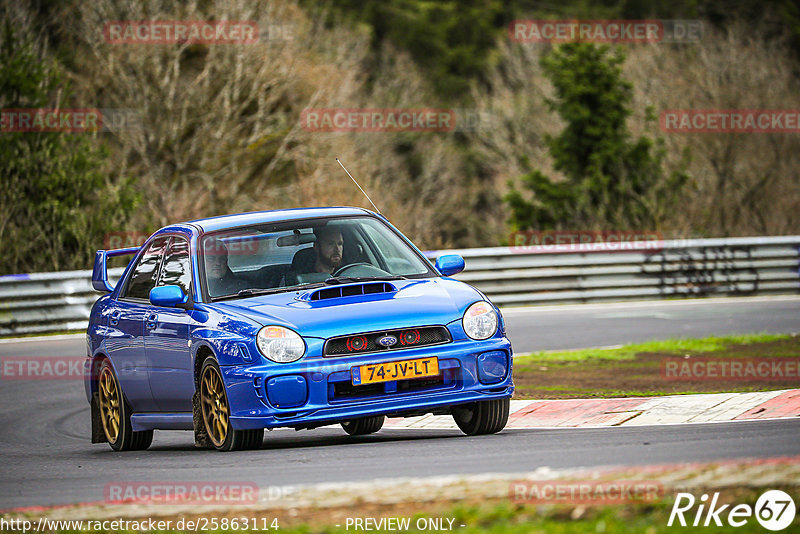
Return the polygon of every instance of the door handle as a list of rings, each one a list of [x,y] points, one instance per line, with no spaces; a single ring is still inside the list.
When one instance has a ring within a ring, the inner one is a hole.
[[[114,326],[118,325],[120,318],[121,313],[119,310],[115,310],[111,315],[110,319],[110,323],[113,327]]]
[[[156,313],[152,313],[147,316],[146,325],[148,329],[153,329],[156,327],[157,315]]]

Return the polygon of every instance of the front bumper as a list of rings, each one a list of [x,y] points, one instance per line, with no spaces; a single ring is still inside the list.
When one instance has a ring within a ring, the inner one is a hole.
[[[304,358],[292,364],[260,364],[247,367],[227,366],[222,368],[231,410],[230,420],[233,427],[239,429],[289,427],[311,427],[375,415],[402,416],[448,411],[449,406],[477,401],[506,398],[513,394],[511,344],[504,336],[482,341],[460,341],[441,345],[353,356]],[[439,377],[395,381],[361,386],[352,386],[350,369],[359,365],[417,359],[433,356],[439,358]]]

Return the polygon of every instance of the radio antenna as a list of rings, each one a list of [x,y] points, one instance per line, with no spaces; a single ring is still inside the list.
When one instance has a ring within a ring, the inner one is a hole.
[[[372,205],[376,212],[380,214],[381,212],[363,189],[344,166],[338,158],[335,159],[351,179]]]

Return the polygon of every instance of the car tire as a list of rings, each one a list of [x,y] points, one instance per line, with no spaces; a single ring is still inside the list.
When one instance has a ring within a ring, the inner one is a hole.
[[[493,434],[499,432],[506,426],[509,416],[510,402],[510,398],[476,402],[470,404],[457,406],[452,408],[452,415],[458,427],[467,435],[478,435]]]
[[[258,429],[236,430],[230,424],[229,419],[230,409],[219,365],[213,356],[208,356],[202,365],[199,383],[199,396],[201,413],[205,432],[212,446],[217,450],[226,452],[230,451],[258,449],[263,441],[264,429]]]
[[[141,431],[133,431],[130,420],[131,411],[126,401],[122,390],[109,360],[103,360],[98,375],[98,399],[103,435],[113,450],[122,451],[145,450],[151,445],[153,437],[153,430]]]
[[[371,434],[377,432],[382,428],[386,416],[381,415],[381,416],[368,417],[342,422],[341,426],[349,435],[354,436]]]

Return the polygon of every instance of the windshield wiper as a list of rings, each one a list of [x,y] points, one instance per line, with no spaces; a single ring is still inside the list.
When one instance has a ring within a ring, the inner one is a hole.
[[[288,290],[284,286],[279,288],[265,288],[261,289],[257,288],[249,288],[241,290],[235,295],[239,297],[250,296],[262,295],[281,292]]]
[[[311,283],[293,286],[269,288],[248,288],[241,290],[237,293],[214,297],[213,300],[220,300],[239,297],[246,297],[255,296],[278,293],[321,287],[325,285],[324,283]]]
[[[325,284],[317,282],[318,283],[309,283],[292,286],[269,288],[259,289],[261,288],[248,288],[239,291],[236,296],[252,296],[276,293],[291,291],[296,291],[314,288],[323,286]]]
[[[324,283],[330,285],[334,285],[346,283],[373,281],[405,280],[406,277],[395,275],[388,275],[384,276],[353,277],[333,277],[326,279]]]

